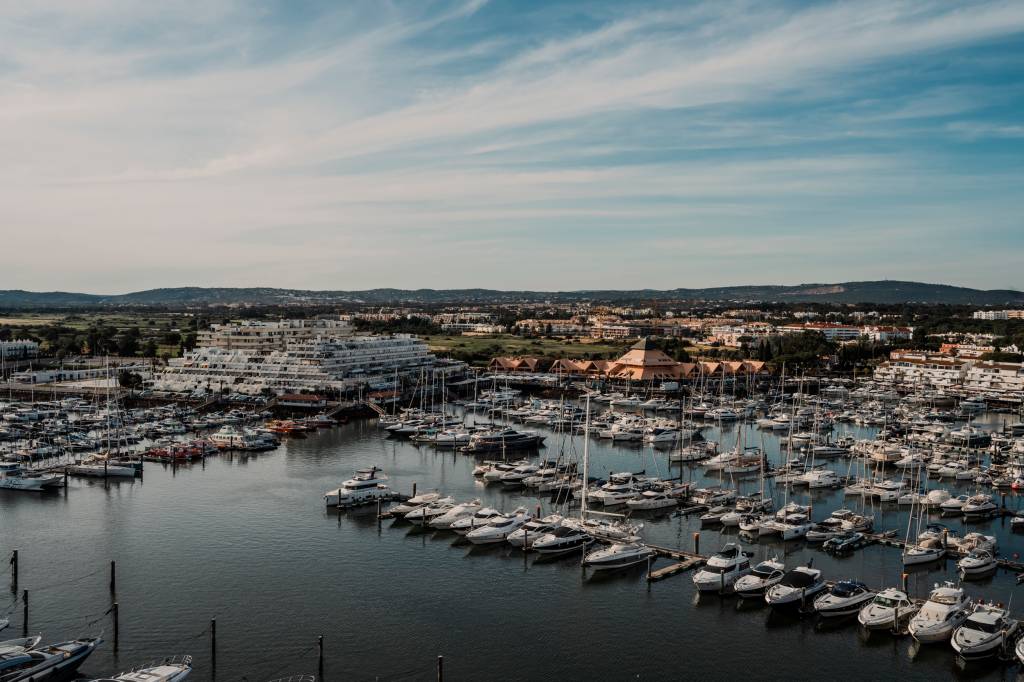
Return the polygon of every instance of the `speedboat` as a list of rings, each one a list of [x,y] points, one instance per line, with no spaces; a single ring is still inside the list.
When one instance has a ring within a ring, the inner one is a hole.
[[[656,551],[641,543],[616,543],[606,547],[592,551],[586,554],[583,561],[584,566],[588,566],[596,570],[605,570],[628,567],[647,562],[656,556]]]
[[[967,495],[958,495],[960,496],[950,498],[943,502],[939,506],[943,515],[957,515],[962,513],[962,509],[965,503],[971,498]]]
[[[734,592],[742,598],[762,597],[767,589],[777,584],[785,574],[785,565],[776,558],[761,562],[752,568],[750,573],[737,579],[734,585]]]
[[[818,595],[814,602],[815,611],[822,617],[838,617],[854,615],[860,611],[866,604],[874,599],[876,593],[868,588],[865,584],[857,581],[838,581],[826,592]]]
[[[751,571],[750,562],[750,554],[741,550],[740,546],[734,543],[727,543],[720,552],[710,557],[704,567],[693,575],[692,579],[699,592],[715,592],[724,591],[732,587],[737,580]]]
[[[993,515],[997,510],[998,506],[993,500],[991,495],[983,494],[971,496],[962,506],[961,511],[963,513],[965,521],[986,519]]]
[[[392,516],[403,517],[410,512],[421,507],[439,500],[442,496],[440,492],[435,491],[433,492],[425,493],[415,496],[400,504],[390,508],[389,511]]]
[[[63,485],[62,477],[58,474],[25,472],[18,461],[4,460],[0,462],[0,489],[6,489],[38,492],[59,487]]]
[[[957,562],[957,566],[961,579],[968,580],[974,578],[979,578],[988,576],[995,572],[999,566],[995,557],[989,550],[977,549],[972,551],[966,556],[962,558]]]
[[[464,536],[474,529],[485,525],[489,523],[497,517],[503,516],[500,511],[492,508],[481,508],[472,515],[463,517],[455,521],[450,525],[449,529],[459,535]]]
[[[445,497],[428,504],[419,507],[405,514],[404,519],[414,524],[423,526],[428,525],[431,520],[444,514],[455,506],[453,497]]]
[[[814,596],[823,591],[828,587],[822,576],[822,572],[809,566],[795,568],[786,573],[780,581],[765,592],[765,600],[768,605],[774,608],[784,608],[807,603],[806,599]]]
[[[537,539],[559,527],[563,520],[562,516],[557,514],[553,514],[540,519],[534,519],[527,522],[523,526],[509,534],[506,539],[513,547],[530,549]]]
[[[595,538],[577,527],[566,525],[561,525],[549,533],[541,536],[533,542],[531,549],[541,554],[548,555],[559,554],[581,549],[593,543]]]
[[[0,679],[4,682],[34,682],[38,680],[63,679],[70,678],[103,640],[99,638],[82,638],[38,648],[32,648],[0,656]]]
[[[666,494],[666,493],[653,490],[648,490],[643,492],[637,497],[627,500],[626,504],[631,510],[642,511],[654,510],[666,508],[673,508],[678,506],[678,500]]]
[[[999,605],[978,603],[962,625],[954,630],[951,640],[953,649],[965,660],[986,658],[999,652],[1006,642],[1012,641],[1019,629],[1019,621],[1010,618],[1008,610]]]
[[[151,662],[109,678],[100,678],[89,680],[89,682],[182,682],[192,673],[191,656],[175,656]]]
[[[458,504],[452,507],[442,514],[429,520],[428,525],[433,528],[442,529],[449,529],[453,523],[459,519],[475,514],[482,507],[480,499],[476,499],[469,502]]]
[[[524,525],[531,518],[524,508],[520,507],[510,514],[495,518],[485,525],[468,532],[465,537],[474,544],[491,544],[504,542],[510,534]]]
[[[908,631],[918,642],[927,643],[948,641],[954,630],[967,619],[971,603],[962,588],[956,587],[952,582],[947,582],[942,585],[935,585],[926,602],[908,623]]]
[[[872,630],[898,629],[900,625],[909,621],[920,607],[913,603],[905,593],[895,588],[887,588],[877,594],[872,601],[861,609],[858,614],[858,622],[867,629]]]

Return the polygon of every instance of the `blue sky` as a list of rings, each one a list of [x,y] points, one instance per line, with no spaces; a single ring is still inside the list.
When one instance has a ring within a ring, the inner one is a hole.
[[[484,287],[509,289],[662,288],[757,283],[799,283],[891,278],[1024,290],[1024,2],[878,1],[802,3],[706,2],[281,2],[41,2],[0,4],[0,215],[4,234],[0,287],[116,293],[158,286],[276,286],[324,289]]]

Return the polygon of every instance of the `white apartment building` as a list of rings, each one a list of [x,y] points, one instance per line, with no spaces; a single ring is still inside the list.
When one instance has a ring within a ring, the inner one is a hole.
[[[0,358],[7,360],[18,360],[34,358],[38,356],[39,346],[37,342],[25,339],[16,339],[18,340],[0,341]]]
[[[334,389],[338,391],[391,382],[397,372],[401,376],[416,376],[422,371],[431,371],[448,376],[464,372],[465,364],[440,360],[430,353],[424,343],[411,335],[357,336],[331,338],[295,339],[288,341],[285,349],[268,351],[214,346],[199,347],[180,358],[171,359],[167,367],[154,378],[153,389],[182,392],[229,390],[233,392],[256,394],[268,390],[278,394]]]
[[[1024,310],[980,310],[974,312],[972,316],[974,319],[989,320],[1024,319]]]
[[[831,341],[843,341],[856,340],[862,335],[862,331],[860,327],[833,323],[811,323],[791,324],[778,327],[778,331],[783,334],[799,334],[805,332],[818,332],[825,336],[825,338]]]
[[[293,341],[312,339],[320,337],[329,337],[334,338],[352,335],[352,327],[348,321],[337,319],[291,319],[273,322],[261,321],[250,321],[234,324],[214,324],[207,330],[200,331],[197,335],[197,347],[214,347],[228,350],[237,349],[267,352],[274,350],[284,350]]]
[[[934,355],[921,352],[892,352],[889,360],[876,368],[874,372],[874,380],[884,383],[918,389],[947,389],[962,385],[968,368],[968,361],[941,355]]]
[[[1003,363],[979,361],[971,364],[964,379],[964,388],[973,392],[1004,395],[1011,394],[1016,394],[1020,397],[1024,397],[1024,365],[1017,363]]]

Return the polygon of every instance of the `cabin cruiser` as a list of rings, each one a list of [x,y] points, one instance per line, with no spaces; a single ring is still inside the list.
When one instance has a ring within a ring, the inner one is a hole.
[[[995,572],[998,567],[998,562],[994,555],[989,551],[982,549],[977,549],[960,559],[957,563],[957,568],[962,580],[985,577]]]
[[[902,561],[904,566],[918,565],[929,563],[940,560],[945,556],[945,550],[941,541],[934,538],[927,538],[923,540],[919,540],[917,544],[907,545],[904,549],[902,555]]]
[[[35,648],[42,639],[41,635],[36,636],[0,641],[0,656],[12,653],[21,653]],[[7,626],[2,624],[7,620],[0,620],[0,630]]]
[[[455,505],[442,514],[429,520],[428,525],[433,528],[440,529],[449,529],[454,522],[462,518],[472,516],[483,506],[478,498],[471,501]]]
[[[912,618],[919,609],[919,605],[913,603],[905,593],[895,588],[887,588],[877,594],[872,601],[861,609],[858,614],[858,621],[861,625],[870,630],[876,630],[897,629]]]
[[[612,521],[602,519],[570,517],[563,520],[563,525],[575,528],[599,540],[612,543],[619,542],[632,542],[639,541],[639,533],[644,525],[640,524],[631,524],[624,520]]]
[[[740,546],[734,543],[730,543],[725,545],[721,551],[710,557],[704,567],[693,575],[693,581],[698,591],[705,592],[713,591],[715,592],[724,591],[732,587],[737,580],[751,571],[750,562],[751,554],[741,550]]]
[[[221,429],[209,436],[209,440],[214,446],[220,450],[251,450],[262,449],[265,444],[265,442],[258,434],[240,429],[232,425],[225,425]]]
[[[472,515],[463,517],[455,521],[450,525],[449,529],[459,535],[464,536],[476,528],[486,525],[492,521],[497,517],[503,516],[500,511],[492,508],[481,508]]]
[[[678,500],[670,496],[664,492],[653,490],[647,490],[632,499],[627,500],[626,504],[631,510],[640,511],[647,511],[668,508],[674,508],[678,506]]]
[[[834,583],[829,590],[819,595],[814,602],[815,611],[821,616],[826,618],[848,616],[856,614],[869,602],[875,598],[875,592],[871,590],[863,583],[856,581],[845,580]]]
[[[470,439],[470,443],[463,448],[466,453],[492,452],[499,452],[507,450],[536,448],[543,444],[544,437],[532,431],[519,431],[509,428],[487,433],[483,432],[474,433]]]
[[[594,542],[594,538],[583,530],[564,523],[550,532],[539,537],[533,543],[531,549],[543,555],[549,555],[560,554],[576,550],[580,550]]]
[[[761,562],[754,566],[750,573],[737,579],[734,585],[734,592],[742,598],[762,597],[767,589],[777,584],[785,574],[785,565],[776,558]]]
[[[991,495],[983,494],[971,496],[962,506],[961,511],[964,516],[965,521],[984,519],[988,518],[994,514],[997,510],[998,506],[993,500]]]
[[[691,496],[694,504],[708,506],[710,507],[729,503],[734,501],[737,497],[737,493],[735,490],[721,487],[708,487],[694,490]]]
[[[189,677],[192,669],[190,656],[176,656],[148,663],[112,677],[92,679],[87,682],[182,682]]]
[[[520,528],[531,519],[525,508],[519,507],[510,514],[495,518],[485,525],[476,528],[467,533],[465,537],[474,544],[491,544],[505,542],[509,535]]]
[[[588,500],[606,506],[614,506],[626,503],[635,497],[637,493],[650,487],[647,479],[635,476],[628,474],[613,474],[608,482],[601,486],[598,490],[588,493]]]
[[[962,513],[962,508],[971,498],[967,495],[958,495],[960,496],[950,498],[939,505],[941,512],[945,515],[958,515]]]
[[[615,543],[609,546],[589,552],[584,557],[583,564],[596,570],[606,570],[629,567],[655,559],[656,551],[639,542],[630,543]]]
[[[953,649],[965,660],[986,658],[999,652],[1006,643],[1013,640],[1019,630],[1019,621],[1010,618],[1008,610],[999,605],[978,603],[962,625],[954,630],[951,640]]]
[[[524,481],[538,472],[540,467],[530,463],[526,463],[515,467],[510,471],[504,473],[500,476],[499,480],[503,486],[511,488],[518,487],[524,485]]]
[[[81,639],[40,647],[24,648],[20,651],[15,650],[8,653],[0,653],[0,679],[4,682],[33,682],[37,680],[66,679],[71,677],[102,641],[100,638],[81,638]]]
[[[386,484],[387,476],[374,466],[370,468],[358,470],[353,478],[343,482],[340,487],[324,494],[325,506],[331,506],[346,507],[369,503],[390,498],[392,489]]]
[[[4,460],[0,462],[0,489],[7,489],[40,492],[49,489],[57,488],[63,485],[62,477],[58,474],[40,473],[26,473],[18,461]]]
[[[420,507],[437,501],[442,497],[441,493],[437,491],[425,493],[410,498],[404,502],[389,509],[391,515],[397,517],[403,517],[408,513]]]
[[[963,589],[951,582],[947,582],[942,585],[935,585],[927,600],[908,623],[908,631],[918,642],[929,643],[947,641],[951,638],[953,631],[967,619],[971,604]]]
[[[768,589],[765,593],[765,600],[768,605],[774,608],[782,608],[806,603],[806,599],[812,597],[825,590],[828,586],[822,576],[822,572],[809,566],[795,568],[786,573],[778,583]]]
[[[539,519],[532,519],[519,528],[508,535],[507,540],[513,547],[529,549],[538,538],[554,530],[562,524],[563,517],[557,514],[553,514]]]
[[[102,478],[111,477],[121,477],[134,478],[137,473],[136,467],[118,465],[104,458],[92,457],[65,467],[69,474],[79,476]]]
[[[433,502],[419,507],[405,514],[404,519],[409,522],[415,525],[426,526],[435,518],[437,518],[451,510],[455,505],[454,498],[450,497],[441,498]]]

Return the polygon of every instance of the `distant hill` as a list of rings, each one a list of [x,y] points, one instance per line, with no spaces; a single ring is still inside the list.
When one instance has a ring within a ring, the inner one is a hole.
[[[694,289],[592,290],[557,292],[529,291],[501,291],[485,289],[376,289],[360,291],[321,291],[268,288],[212,288],[196,287],[162,288],[117,295],[102,295],[66,292],[31,292],[20,290],[0,290],[0,309],[71,308],[135,306],[158,306],[173,307],[242,304],[267,305],[306,303],[351,303],[374,304],[405,303],[439,304],[452,303],[495,303],[525,301],[553,301],[566,302],[587,300],[614,302],[663,300],[726,301],[740,303],[767,302],[878,303],[931,303],[1024,306],[1024,293],[1012,290],[981,290],[948,285],[886,280],[861,282],[800,284],[795,286],[757,285]]]

